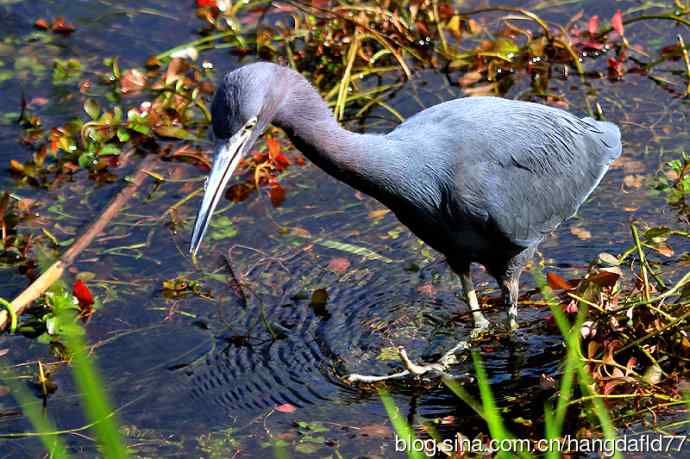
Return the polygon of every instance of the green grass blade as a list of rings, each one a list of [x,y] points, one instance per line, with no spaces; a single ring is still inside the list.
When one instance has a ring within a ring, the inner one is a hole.
[[[514,439],[515,437],[506,429],[499,409],[495,402],[490,385],[490,381],[483,366],[483,363],[478,352],[473,351],[472,356],[481,398],[484,416],[483,417],[487,423],[492,438],[497,441]],[[523,458],[531,458],[532,456],[528,451],[524,451],[519,447],[520,451],[498,451],[496,458],[511,457],[518,455]],[[515,442],[516,449],[519,443]]]
[[[41,412],[38,401],[29,392],[22,384],[15,381],[13,373],[8,369],[4,367],[0,367],[0,375],[3,381],[10,389],[13,396],[21,407],[23,414],[27,417],[34,428],[40,434],[39,438],[48,452],[50,457],[58,459],[65,459],[71,457],[63,441],[57,434],[57,429],[51,420]]]
[[[485,417],[481,404],[476,401],[457,381],[448,378],[444,378],[443,381],[446,386],[457,396],[482,418],[486,418]]]
[[[558,326],[566,342],[567,352],[566,370],[568,370],[568,362],[574,368],[579,378],[579,385],[583,394],[595,396],[590,401],[605,438],[613,444],[616,438],[616,431],[608,412],[601,398],[596,397],[597,393],[592,389],[593,383],[591,376],[585,367],[579,356],[581,347],[580,330],[587,314],[587,305],[583,303],[580,304],[574,326],[570,326],[565,315],[554,299],[543,275],[540,271],[534,270],[534,279],[548,302]],[[561,435],[567,405],[571,394],[569,393],[560,393],[554,421],[551,427],[555,431],[550,433]],[[564,381],[566,389],[571,389],[573,376],[570,376],[568,381]],[[616,459],[622,459],[622,455],[618,451],[611,456]]]
[[[407,454],[410,459],[422,459],[426,456],[422,452],[410,447],[414,442],[415,438],[413,430],[407,422],[401,415],[397,406],[389,393],[384,388],[379,388],[378,392],[388,416],[399,438],[406,442],[407,448]]]
[[[71,367],[73,378],[79,391],[84,411],[94,429],[103,457],[119,459],[128,457],[128,452],[119,433],[115,412],[111,406],[99,371],[93,358],[89,356],[89,351],[85,338],[85,332],[78,319],[72,293],[67,291],[63,282],[59,281],[51,287],[47,295],[56,319],[58,333],[66,347],[71,358]]]
[[[63,336],[72,357],[71,365],[74,378],[81,393],[87,418],[95,423],[94,428],[104,456],[108,458],[127,458],[128,454],[120,435],[114,412],[105,392],[101,376],[88,352],[84,338],[78,334],[71,334]]]
[[[485,371],[481,358],[477,352],[473,350],[472,356],[481,398],[483,408],[484,418],[488,425],[491,436],[495,439],[500,440],[509,438],[499,411],[495,403],[491,389],[489,379]]]

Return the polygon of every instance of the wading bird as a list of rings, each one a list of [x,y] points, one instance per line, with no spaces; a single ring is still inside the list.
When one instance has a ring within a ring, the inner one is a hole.
[[[483,264],[500,286],[506,308],[506,325],[509,330],[517,328],[518,278],[540,242],[564,220],[573,215],[601,180],[611,162],[621,154],[620,130],[614,124],[575,116],[563,110],[538,104],[493,97],[475,97],[452,100],[423,110],[384,135],[352,133],[340,126],[319,94],[304,77],[289,68],[269,63],[254,63],[229,72],[218,87],[212,103],[213,134],[216,140],[215,156],[193,232],[190,251],[196,254],[215,208],[238,162],[250,149],[269,124],[282,128],[295,146],[310,160],[335,178],[376,199],[393,211],[400,221],[427,244],[445,256],[450,266],[460,277],[476,330],[486,329],[489,323],[482,313],[470,275],[470,263]],[[410,373],[418,373],[401,350],[401,355]]]

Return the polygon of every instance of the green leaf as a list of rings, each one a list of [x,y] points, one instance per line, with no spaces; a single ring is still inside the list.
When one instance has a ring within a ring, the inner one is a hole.
[[[320,448],[320,446],[316,444],[312,443],[302,443],[295,446],[295,451],[301,454],[306,455],[312,455],[316,453]]]
[[[318,422],[297,421],[297,424],[301,432],[302,431],[307,431],[311,432],[316,433],[326,432],[330,430],[329,428],[325,427],[322,423]]]
[[[80,61],[74,58],[66,59],[56,59],[54,60],[53,75],[53,83],[58,84],[77,80],[81,74],[82,70],[82,65]]]
[[[194,135],[182,128],[173,126],[162,126],[155,128],[155,133],[162,137],[166,137],[175,138],[183,140],[191,140],[197,138]]]
[[[119,125],[122,120],[123,114],[121,107],[117,106],[116,105],[113,109],[113,124],[117,125],[118,123]]]
[[[104,65],[110,67],[112,72],[112,76],[116,79],[120,79],[121,75],[121,71],[119,66],[118,57],[112,57],[110,58],[104,58],[103,61]]]
[[[666,227],[654,227],[644,232],[643,237],[646,239],[650,239],[657,238],[665,236],[667,236],[670,231],[670,228]]]
[[[136,123],[130,123],[128,127],[136,132],[146,135],[149,135],[151,131],[150,127],[144,124]]]
[[[67,247],[71,245],[75,240],[75,238],[70,238],[68,239],[67,239],[58,243],[59,246],[63,247]]]
[[[376,358],[376,360],[385,361],[400,361],[400,353],[397,347],[393,346],[381,348],[379,355]]]
[[[120,127],[117,131],[117,137],[120,142],[126,142],[130,140],[130,135],[127,129],[125,128]]]
[[[100,157],[101,156],[115,156],[120,154],[120,149],[114,145],[112,144],[107,144],[103,146],[99,152]]]
[[[101,109],[100,105],[94,99],[88,98],[84,104],[84,109],[87,114],[94,120],[95,120],[99,117]]]
[[[81,168],[89,168],[94,164],[95,158],[93,154],[89,152],[88,152],[81,154],[78,159],[78,162]]]
[[[85,335],[85,330],[79,325],[75,323],[63,323],[65,324],[60,324],[59,333],[62,336],[81,336]]]
[[[238,232],[237,228],[233,225],[231,219],[225,216],[221,216],[214,221],[212,220],[210,225],[213,230],[210,235],[210,240],[219,240],[231,238],[237,236]]]
[[[495,41],[494,50],[498,55],[506,60],[512,60],[515,54],[519,53],[519,48],[516,43],[512,40],[504,37],[500,37]]]

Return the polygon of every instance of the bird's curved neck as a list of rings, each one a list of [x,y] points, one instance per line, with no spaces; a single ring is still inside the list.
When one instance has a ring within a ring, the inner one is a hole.
[[[373,134],[359,134],[348,131],[340,126],[323,100],[308,82],[299,76],[299,81],[295,81],[273,120],[273,124],[283,129],[296,147],[309,159],[322,169],[337,179],[391,206],[390,198],[393,191],[399,196],[405,183],[400,173],[404,163],[385,136]]]

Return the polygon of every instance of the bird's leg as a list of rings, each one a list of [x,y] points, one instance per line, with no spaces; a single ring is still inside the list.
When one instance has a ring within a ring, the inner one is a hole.
[[[506,327],[508,331],[512,331],[518,328],[517,318],[518,312],[518,303],[519,281],[517,277],[513,276],[501,282],[501,286],[503,298],[503,301],[506,307]]]
[[[418,377],[428,374],[434,374],[438,376],[457,379],[446,372],[450,366],[459,363],[457,354],[468,351],[470,347],[469,341],[460,341],[443,355],[439,360],[433,363],[422,363],[418,364],[411,361],[403,347],[398,348],[400,359],[406,369],[394,374],[382,376],[374,376],[350,373],[346,378],[348,382],[370,383],[403,378],[410,376]],[[450,265],[460,276],[466,298],[472,312],[474,324],[473,337],[486,330],[490,324],[481,311],[476,292],[470,274],[469,265],[456,266]]]
[[[469,270],[469,269],[459,272],[465,295],[473,316],[474,326],[473,334],[475,335],[488,329],[490,324],[481,311],[477,296]]]

